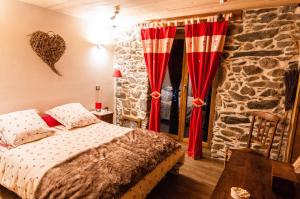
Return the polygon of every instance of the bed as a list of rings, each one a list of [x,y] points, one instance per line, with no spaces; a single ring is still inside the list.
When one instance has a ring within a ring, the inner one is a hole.
[[[0,185],[15,193],[22,198],[104,198],[144,198],[161,179],[164,175],[174,167],[183,163],[184,153],[180,145],[171,138],[166,135],[161,133],[157,133],[142,129],[132,129],[121,127],[101,121],[84,127],[77,128],[70,130],[56,130],[55,134],[36,141],[30,142],[8,150],[0,150],[1,159],[0,164]],[[6,190],[0,194],[9,194]]]

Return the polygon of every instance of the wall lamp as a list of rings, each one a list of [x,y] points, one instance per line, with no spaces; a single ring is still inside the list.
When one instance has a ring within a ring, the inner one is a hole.
[[[103,49],[105,47],[103,43],[99,43],[96,45],[98,49]]]

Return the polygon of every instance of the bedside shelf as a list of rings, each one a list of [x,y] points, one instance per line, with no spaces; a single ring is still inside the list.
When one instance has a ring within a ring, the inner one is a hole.
[[[101,120],[112,124],[113,122],[113,114],[115,114],[111,111],[108,111],[101,109],[101,111],[98,111],[100,112],[94,110],[90,112],[92,113],[99,119]]]

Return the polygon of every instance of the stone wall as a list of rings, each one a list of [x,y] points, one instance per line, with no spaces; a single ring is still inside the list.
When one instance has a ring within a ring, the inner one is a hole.
[[[299,55],[297,42],[300,38],[300,15],[294,14],[296,6],[289,6],[275,8],[248,10],[243,11],[243,18],[240,20],[231,21],[228,29],[227,40],[225,44],[220,83],[217,90],[216,103],[216,116],[213,131],[213,136],[211,152],[213,157],[223,159],[225,146],[232,147],[238,147],[245,146],[247,140],[250,123],[250,112],[260,110],[272,112],[280,116],[285,116],[284,103],[284,88],[283,75],[286,69],[293,66],[298,66],[298,61]],[[278,134],[282,131],[282,124],[276,136],[274,148],[278,147],[279,139]],[[273,149],[273,155],[277,152]],[[285,147],[283,145],[283,152]]]
[[[252,111],[260,110],[273,112],[281,116],[285,115],[284,106],[284,92],[283,75],[285,70],[293,66],[298,66],[298,61],[299,55],[297,42],[300,38],[300,16],[294,13],[297,6],[284,7],[250,10],[243,11],[243,18],[239,20],[230,21],[228,31],[228,35],[224,49],[224,54],[221,66],[221,77],[217,91],[216,102],[216,116],[213,131],[212,150],[212,157],[222,159],[224,155],[225,146],[232,147],[238,147],[245,146],[248,136],[248,132],[250,124],[250,115]],[[149,87],[142,49],[139,29],[135,27],[114,29],[114,63],[120,66],[123,74],[122,78],[117,79],[116,98],[116,116],[118,125],[121,114],[139,117],[143,120],[142,126],[146,127],[148,123],[149,107]],[[278,146],[278,135],[275,142]],[[281,125],[278,134],[282,129]]]
[[[131,116],[137,117],[142,119],[142,127],[146,128],[148,123],[149,101],[148,95],[149,89],[148,78],[145,64],[143,55],[143,51],[141,43],[140,32],[139,28],[135,27],[131,27],[127,28],[115,28],[113,33],[114,38],[113,42],[114,52],[114,65],[119,65],[122,71],[123,77],[116,79],[117,82],[115,95],[116,99],[116,120],[117,124],[120,124],[120,119],[122,115]]]

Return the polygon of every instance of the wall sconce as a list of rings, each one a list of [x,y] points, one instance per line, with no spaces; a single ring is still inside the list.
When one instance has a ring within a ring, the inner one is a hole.
[[[116,5],[115,8],[114,15],[110,18],[112,22],[113,28],[116,28],[117,23],[116,22],[118,14],[119,16],[120,10],[120,5]]]
[[[103,49],[105,47],[104,44],[100,43],[99,43],[96,45],[98,49]]]

